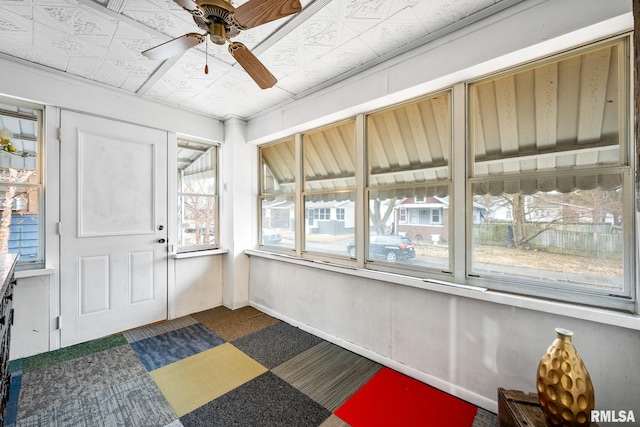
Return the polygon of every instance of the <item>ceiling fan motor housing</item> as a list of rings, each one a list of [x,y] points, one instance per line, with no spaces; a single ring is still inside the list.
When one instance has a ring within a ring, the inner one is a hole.
[[[227,39],[237,36],[241,30],[237,25],[233,19],[233,14],[236,10],[227,0],[197,0],[196,2],[199,8],[202,12],[202,17],[197,14],[193,14],[193,19],[198,26],[209,33],[212,42],[221,45],[225,44]]]

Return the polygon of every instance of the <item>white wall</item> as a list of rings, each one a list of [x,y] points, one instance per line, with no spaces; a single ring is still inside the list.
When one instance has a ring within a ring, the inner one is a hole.
[[[11,359],[23,357],[59,348],[60,344],[56,318],[59,314],[59,252],[65,249],[60,247],[55,225],[59,220],[59,204],[66,201],[59,199],[60,191],[58,180],[60,158],[56,138],[60,109],[68,109],[163,130],[169,132],[169,141],[175,143],[175,133],[215,141],[224,141],[224,124],[219,120],[148,101],[112,88],[88,83],[49,69],[6,59],[0,57],[0,94],[10,96],[45,105],[46,142],[45,146],[46,248],[46,274],[33,277],[29,272],[21,272],[15,292],[15,320],[11,351]],[[187,259],[169,259],[169,317],[175,317],[219,306],[222,300],[222,255]],[[174,166],[168,168],[170,183],[176,182]],[[170,200],[169,210],[175,209],[175,198]],[[167,227],[171,235],[171,223]],[[176,165],[174,158],[170,165]]]
[[[591,376],[594,385],[597,409],[633,410],[640,414],[640,365],[637,360],[640,353],[640,331],[571,317],[476,299],[469,290],[466,296],[443,293],[274,260],[251,256],[250,297],[251,305],[306,330],[486,409],[497,412],[497,387],[534,392],[538,361],[555,338],[555,327],[562,327],[574,331],[573,341]]]
[[[11,331],[11,346],[10,359],[15,359],[48,351],[52,326],[51,321],[49,296],[52,284],[51,275],[45,275],[18,279],[14,292],[14,324]]]
[[[555,337],[555,326],[575,331],[574,342],[592,376],[598,409],[633,410],[640,415],[640,317],[490,292],[485,293],[440,285],[408,285],[406,280],[389,275],[377,275],[302,261],[293,262],[257,251],[247,251],[250,255],[250,304],[293,324],[490,410],[497,412],[497,386],[535,392],[536,369],[540,358]],[[575,0],[547,1],[527,0],[499,14],[460,30],[310,96],[252,118],[249,122],[248,141],[259,144],[437,90],[515,65],[633,29],[630,1]]]
[[[249,296],[249,260],[243,249],[255,247],[257,240],[257,188],[258,152],[257,147],[246,143],[246,123],[238,119],[228,119],[225,124],[225,142],[222,149],[220,174],[222,183],[221,222],[221,246],[229,252],[224,255],[223,274],[223,304],[227,307],[234,309],[248,305]]]
[[[173,317],[176,318],[212,308],[222,305],[222,298],[223,256],[219,255],[207,256],[180,259],[176,260],[175,269],[175,312]]]

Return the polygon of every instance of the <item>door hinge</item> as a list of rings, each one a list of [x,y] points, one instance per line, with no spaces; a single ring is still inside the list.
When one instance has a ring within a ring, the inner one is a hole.
[[[62,316],[58,316],[56,319],[56,330],[60,330],[62,327]]]
[[[61,231],[62,225],[61,227],[61,222],[59,222],[57,223],[57,227],[56,231],[57,235],[61,235]]]
[[[57,140],[61,142],[62,138],[62,130],[60,126],[57,130]]]

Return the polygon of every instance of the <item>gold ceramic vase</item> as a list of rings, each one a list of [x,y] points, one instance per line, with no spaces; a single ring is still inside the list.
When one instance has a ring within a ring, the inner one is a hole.
[[[540,404],[548,424],[552,426],[575,427],[585,427],[590,425],[590,413],[595,404],[595,398],[593,386],[588,372],[582,360],[572,343],[572,331],[556,328],[557,337],[543,356],[538,366],[536,387]]]

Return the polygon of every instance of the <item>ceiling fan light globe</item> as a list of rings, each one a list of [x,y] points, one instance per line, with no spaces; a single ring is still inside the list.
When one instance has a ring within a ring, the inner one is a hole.
[[[210,26],[209,30],[210,36],[210,40],[215,44],[222,45],[226,44],[227,36],[225,28],[222,24],[218,23],[214,23]]]

